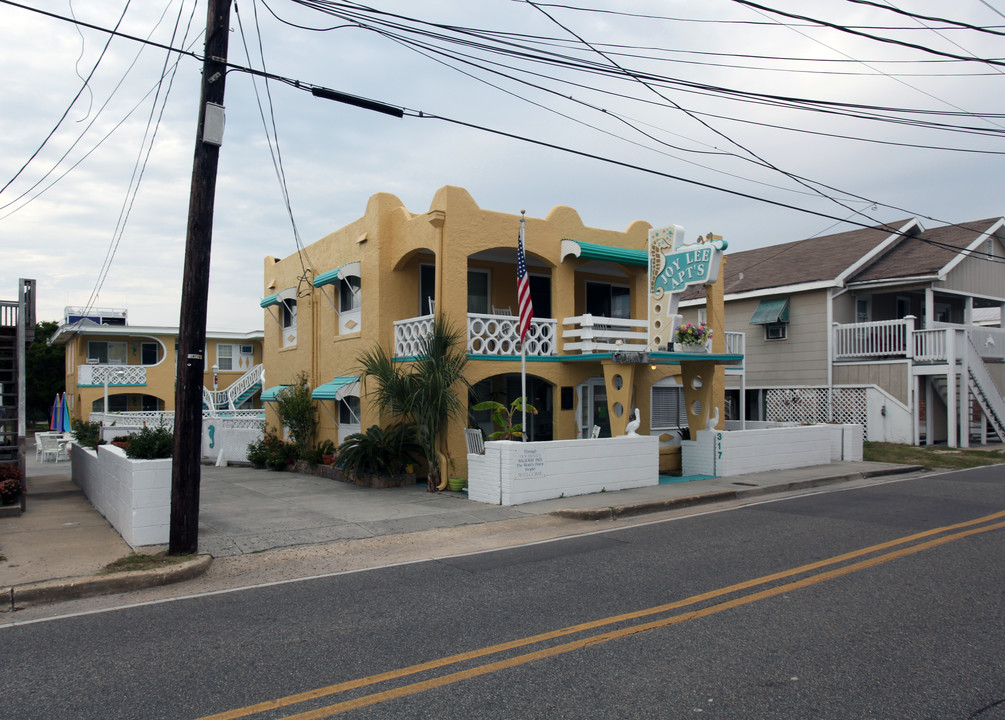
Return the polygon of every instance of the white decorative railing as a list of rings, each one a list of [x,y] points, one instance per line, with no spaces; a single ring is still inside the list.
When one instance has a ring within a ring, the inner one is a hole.
[[[77,384],[81,386],[104,386],[107,381],[108,386],[123,385],[146,385],[146,367],[135,365],[79,365],[77,376]]]
[[[237,401],[249,390],[257,385],[261,385],[264,374],[263,365],[259,364],[252,368],[224,390],[226,394],[226,402],[229,409],[233,410]]]
[[[645,351],[648,346],[648,321],[644,319],[611,318],[588,314],[564,319],[563,326],[573,326],[563,332],[561,337],[572,339],[563,343],[563,352],[585,353],[625,351]]]
[[[936,322],[932,324],[934,329],[965,330],[971,344],[971,350],[984,359],[998,360],[1005,359],[1005,329],[973,325],[965,325]],[[958,341],[957,351],[961,350],[961,345]]]
[[[520,354],[519,333],[519,317],[511,315],[503,315],[468,313],[467,328],[468,341],[467,343],[468,353],[479,355],[496,355],[511,356]],[[552,318],[534,319],[531,322],[526,339],[526,355],[531,356],[551,356],[556,354],[557,320]]]
[[[394,322],[394,357],[414,357],[421,353],[423,339],[433,332],[434,316],[431,314]]]
[[[171,411],[137,411],[133,412],[109,413],[93,412],[89,414],[89,421],[98,422],[105,426],[116,426],[125,428],[152,427],[164,427],[173,430],[175,413]],[[203,416],[226,420],[229,427],[260,427],[264,421],[264,410],[223,410],[212,413],[204,409]]]
[[[910,340],[914,327],[914,318],[907,318],[900,320],[882,321],[834,325],[834,359],[880,358],[885,357],[910,357],[909,352],[912,348]]]

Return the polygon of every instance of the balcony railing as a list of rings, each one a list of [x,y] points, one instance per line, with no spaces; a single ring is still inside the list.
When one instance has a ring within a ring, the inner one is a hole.
[[[468,353],[476,355],[520,355],[518,316],[468,313],[467,327],[468,331]],[[526,338],[526,355],[531,356],[551,356],[556,354],[557,320],[552,318],[532,319]]]
[[[647,320],[613,318],[586,315],[564,319],[562,352],[569,354],[586,354],[625,351],[647,351],[648,347],[648,324]],[[518,329],[519,317],[510,315],[467,313],[467,352],[472,355],[493,356],[518,356],[520,352]],[[430,314],[394,322],[394,356],[399,357],[415,357],[421,352],[422,340],[432,331],[434,316]],[[531,357],[558,356],[558,320],[551,318],[534,318],[527,336],[527,355]],[[745,333],[728,331],[725,335],[725,353],[743,355],[745,351]]]
[[[645,351],[648,346],[648,321],[644,319],[610,318],[587,314],[582,316],[566,318],[563,322],[563,326],[570,329],[563,330],[563,351],[569,353],[581,353],[586,354],[602,352],[629,351]]]
[[[919,363],[944,363],[962,356],[967,337],[971,338],[972,346],[981,358],[999,360],[1005,358],[1005,332],[1000,329],[943,323],[936,323],[935,327],[921,330],[914,330],[914,317],[900,320],[834,325],[834,360],[910,358]]]
[[[79,365],[77,375],[77,386],[102,386],[106,384],[113,386],[119,385],[138,386],[146,385],[146,367],[134,365]]]
[[[910,339],[914,330],[914,318],[897,320],[834,325],[834,351],[836,359],[845,359],[907,357],[911,348]]]

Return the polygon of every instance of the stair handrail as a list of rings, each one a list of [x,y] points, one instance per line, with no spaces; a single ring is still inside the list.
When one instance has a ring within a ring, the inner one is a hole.
[[[259,364],[250,369],[236,381],[226,388],[225,392],[228,406],[231,410],[235,409],[235,402],[249,389],[257,384],[261,384],[263,375],[263,365]]]
[[[980,356],[969,332],[967,336],[972,351],[969,366],[969,378],[979,402],[999,437],[1005,440],[1005,402],[983,360]]]

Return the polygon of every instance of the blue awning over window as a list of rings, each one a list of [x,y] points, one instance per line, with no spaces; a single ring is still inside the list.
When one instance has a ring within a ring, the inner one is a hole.
[[[781,322],[789,322],[789,297],[782,298],[774,298],[762,300],[755,311],[750,320],[750,324],[771,324]]]
[[[275,402],[277,394],[284,389],[291,386],[287,385],[278,385],[264,390],[261,395],[261,400],[264,402]]]
[[[317,400],[333,400],[338,401],[347,396],[359,394],[359,376],[342,376],[336,377],[331,381],[320,385],[312,391],[312,399]]]
[[[335,269],[320,274],[314,278],[313,285],[320,288],[325,285],[334,284],[347,277],[351,276],[360,277],[361,271],[361,264],[358,260],[341,266]]]

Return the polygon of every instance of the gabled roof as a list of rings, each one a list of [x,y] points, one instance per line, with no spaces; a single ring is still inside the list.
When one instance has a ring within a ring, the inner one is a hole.
[[[871,253],[896,242],[902,233],[917,233],[921,228],[916,220],[911,219],[887,224],[745,251],[728,253],[725,266],[724,293],[728,295],[823,282],[836,282],[849,272],[854,272],[858,264]],[[684,294],[682,300],[696,299],[704,296],[704,288],[699,286]]]
[[[849,283],[873,282],[890,279],[939,276],[948,270],[948,266],[961,257],[961,251],[968,248],[1001,223],[1001,217],[934,228],[905,239],[868,266],[848,279]]]

